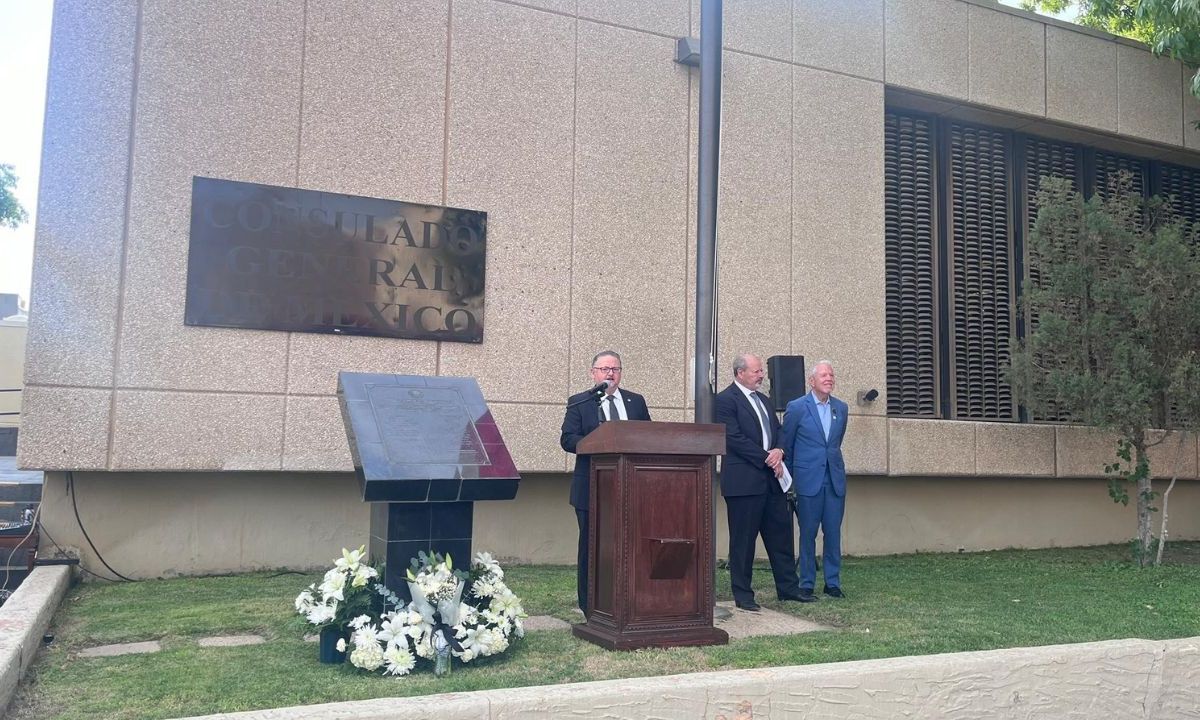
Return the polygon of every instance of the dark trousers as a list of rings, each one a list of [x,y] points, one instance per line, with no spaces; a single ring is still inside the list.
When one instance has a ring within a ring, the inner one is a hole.
[[[745,602],[754,598],[751,580],[757,538],[761,533],[771,566],[777,595],[795,595],[800,584],[796,572],[792,528],[792,514],[784,494],[777,490],[763,495],[733,496],[725,497],[730,536],[729,565],[732,593],[736,601]]]
[[[579,530],[579,534],[577,554],[577,582],[578,606],[586,615],[587,609],[588,555],[588,511],[576,509],[576,513]]]

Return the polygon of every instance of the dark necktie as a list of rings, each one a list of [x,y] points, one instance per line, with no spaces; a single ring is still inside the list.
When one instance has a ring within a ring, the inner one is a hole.
[[[770,438],[770,430],[771,426],[763,402],[757,393],[750,393],[754,399],[754,404],[758,412],[759,417],[764,433],[764,437]],[[769,450],[769,442],[764,447],[765,450]]]
[[[614,395],[607,395],[609,420],[620,420],[620,417],[615,400]]]

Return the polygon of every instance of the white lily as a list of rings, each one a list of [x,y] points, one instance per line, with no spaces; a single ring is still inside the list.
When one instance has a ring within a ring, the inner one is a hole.
[[[351,551],[344,549],[342,551],[342,558],[335,560],[335,568],[339,570],[353,572],[357,569],[365,554],[365,545],[361,545],[357,550]]]

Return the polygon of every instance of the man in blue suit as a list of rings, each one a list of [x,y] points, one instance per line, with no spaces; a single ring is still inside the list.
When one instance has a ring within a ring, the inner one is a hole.
[[[841,448],[848,420],[848,404],[830,395],[834,388],[834,370],[829,361],[823,360],[813,365],[807,377],[811,392],[788,403],[779,443],[786,453],[797,497],[796,511],[800,530],[800,595],[807,600],[815,599],[814,591],[816,575],[815,545],[818,526],[822,530],[824,541],[823,558],[824,594],[836,598],[844,597],[840,581],[841,549],[840,534],[844,511],[846,484],[845,466]]]
[[[651,420],[645,400],[641,395],[619,388],[622,370],[620,356],[614,351],[602,351],[593,358],[590,374],[597,386],[591,390],[573,395],[569,398],[561,431],[560,446],[568,452],[575,453],[579,442],[602,423],[614,420]],[[588,542],[590,456],[576,456],[570,494],[570,503],[576,511],[579,534],[577,553],[577,591],[579,608],[587,614]]]
[[[761,357],[741,352],[733,362],[734,382],[715,397],[715,420],[726,425],[726,453],[722,461],[720,480],[721,492],[726,502],[729,531],[729,567],[732,593],[737,607],[754,613],[759,610],[751,584],[753,563],[757,539],[760,533],[771,564],[777,595],[782,600],[799,600],[793,549],[791,511],[777,477],[783,473],[783,451],[778,444],[779,423],[773,410],[768,410],[768,400],[759,390],[765,376]]]

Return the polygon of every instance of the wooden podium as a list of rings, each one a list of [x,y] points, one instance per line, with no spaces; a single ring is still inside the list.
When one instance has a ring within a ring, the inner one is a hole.
[[[609,649],[627,650],[639,648],[727,644],[727,632],[713,627],[714,592],[712,571],[713,537],[712,511],[713,456],[725,453],[725,425],[634,421],[616,421],[603,423],[578,444],[577,453],[591,455],[590,488],[588,607],[586,622],[572,626],[574,635]]]

